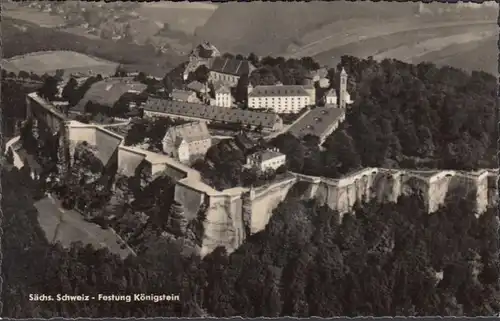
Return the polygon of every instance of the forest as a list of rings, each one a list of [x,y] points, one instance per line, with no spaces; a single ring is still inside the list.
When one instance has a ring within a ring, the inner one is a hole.
[[[401,197],[396,204],[358,203],[351,215],[341,216],[336,212],[313,201],[299,200],[293,191],[276,209],[265,230],[249,237],[237,251],[229,255],[222,247],[202,259],[194,253],[186,255],[179,245],[164,238],[158,239],[137,256],[122,260],[105,249],[98,250],[80,243],[73,244],[69,250],[47,242],[39,225],[32,198],[33,184],[26,169],[4,169],[1,182],[6,186],[2,200],[3,214],[3,317],[70,317],[237,316],[360,316],[364,315],[385,316],[398,315],[415,316],[436,315],[459,316],[487,316],[498,312],[500,299],[498,243],[499,225],[495,207],[476,219],[471,199],[456,197],[432,215],[427,214],[421,196]],[[28,293],[64,294],[127,293],[179,293],[181,302],[148,303],[58,302],[36,302],[28,300]]]
[[[497,168],[496,152],[497,144],[496,77],[484,72],[473,72],[469,74],[459,69],[448,67],[439,68],[429,62],[413,65],[389,59],[378,62],[371,59],[360,59],[344,55],[337,69],[329,71],[331,88],[338,88],[338,77],[340,69],[344,67],[348,74],[348,90],[355,103],[347,109],[346,120],[326,141],[321,150],[317,145],[317,138],[311,136],[299,138],[284,133],[270,143],[287,154],[289,167],[292,171],[335,178],[361,167],[375,167],[472,170],[480,168]]]

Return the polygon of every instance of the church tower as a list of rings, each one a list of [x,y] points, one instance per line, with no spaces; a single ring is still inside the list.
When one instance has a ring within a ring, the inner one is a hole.
[[[339,107],[342,108],[346,108],[347,98],[347,74],[344,68],[343,67],[340,75],[340,79],[339,98]]]

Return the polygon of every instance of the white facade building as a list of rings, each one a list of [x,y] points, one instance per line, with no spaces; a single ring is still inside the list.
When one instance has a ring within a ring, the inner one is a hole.
[[[285,85],[263,86],[258,86],[254,87],[250,85],[248,87],[248,107],[251,109],[269,109],[278,114],[297,113],[305,107],[315,104],[315,91],[313,86]]]
[[[193,122],[177,126],[172,127],[168,129],[162,141],[164,153],[171,157],[173,157],[183,163],[189,163],[197,158],[201,158],[205,156],[206,151],[210,148],[212,142],[211,137],[205,122]]]
[[[247,162],[246,167],[253,168],[257,168],[262,171],[265,171],[270,169],[275,170],[282,166],[286,164],[286,155],[281,153],[276,149],[270,149],[268,150],[260,151],[250,155],[247,158]]]
[[[343,67],[340,76],[340,85],[338,91],[339,95],[337,97],[337,92],[335,88],[331,88],[331,89],[327,91],[323,97],[324,102],[326,107],[346,108],[346,106],[352,104],[353,102],[350,97],[350,95],[347,90],[347,74]]]
[[[223,85],[216,85],[214,94],[215,98],[210,100],[210,105],[215,106],[231,108],[232,106],[232,97],[230,89]]]

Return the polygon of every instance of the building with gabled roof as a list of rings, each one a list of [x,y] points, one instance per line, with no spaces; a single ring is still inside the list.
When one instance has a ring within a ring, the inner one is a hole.
[[[249,75],[256,68],[247,60],[243,60],[231,57],[216,57],[212,59],[209,67],[210,71],[209,76],[209,80],[213,82],[222,82],[228,86],[232,87],[236,86],[240,77],[244,75]]]
[[[311,110],[291,126],[287,131],[298,138],[308,135],[317,136],[320,140],[321,145],[329,135],[333,133],[345,119],[345,109],[330,107],[318,107]]]
[[[175,89],[173,89],[171,95],[172,100],[178,101],[189,102],[193,103],[200,102],[195,92],[191,91]]]
[[[247,156],[247,162],[245,167],[250,168],[257,168],[263,172],[270,169],[276,170],[280,167],[285,165],[286,161],[286,155],[281,153],[275,148],[274,149],[262,150]]]
[[[289,85],[282,85],[258,86],[254,87],[250,84],[248,87],[248,107],[254,109],[270,109],[279,114],[293,113],[297,113],[304,108],[315,103],[315,90],[313,86]]]
[[[228,108],[232,107],[232,99],[231,90],[225,85],[221,83],[215,83],[214,88],[213,99],[210,100],[210,105],[215,106],[225,107]]]
[[[324,98],[325,105],[330,106],[336,107],[338,102],[336,91],[332,88],[325,93]]]
[[[217,123],[236,124],[240,124],[244,126],[249,126],[253,128],[260,127],[265,131],[279,131],[283,129],[283,121],[278,114],[238,109],[234,108],[229,108],[192,103],[180,102],[169,100],[149,97],[144,106],[144,114],[176,118],[198,120]]]
[[[206,123],[197,121],[176,126],[174,126],[168,129],[162,141],[164,153],[171,157],[175,158],[183,163],[189,163],[197,158],[203,157],[212,144],[211,136],[208,130]]]

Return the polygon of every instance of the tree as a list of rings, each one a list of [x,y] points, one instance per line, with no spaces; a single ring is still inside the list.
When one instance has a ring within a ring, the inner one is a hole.
[[[207,66],[203,65],[201,65],[193,72],[191,77],[189,77],[193,80],[195,80],[203,84],[206,84],[208,81],[209,77],[209,73],[210,71]]]
[[[78,84],[76,80],[75,80],[72,76],[63,89],[61,96],[66,100],[69,101],[74,101],[76,97],[75,97],[77,94],[77,90]]]
[[[6,154],[6,159],[7,163],[13,165],[14,163],[14,156],[11,148],[9,148]]]
[[[38,91],[38,94],[42,97],[50,101],[52,101],[55,99],[58,92],[58,80],[54,77],[50,76],[45,79],[45,80],[42,86]]]
[[[30,78],[30,74],[28,72],[24,71],[20,71],[18,75],[18,77],[24,79],[28,79]]]
[[[173,88],[173,83],[170,76],[167,74],[166,74],[163,79],[162,82],[163,86],[168,97],[172,94]]]
[[[235,91],[235,98],[236,102],[246,102],[248,93],[249,78],[247,74],[243,74],[238,80],[238,82]]]
[[[251,62],[254,66],[258,66],[259,64],[259,60],[258,56],[253,53],[250,53],[247,58],[249,62]]]
[[[118,65],[114,75],[114,77],[126,77],[127,75],[127,73],[123,65],[119,64],[121,65]]]
[[[62,80],[62,78],[64,75],[64,70],[62,69],[57,69],[55,72],[55,77],[58,81]]]

